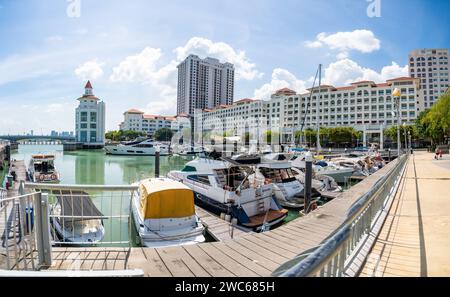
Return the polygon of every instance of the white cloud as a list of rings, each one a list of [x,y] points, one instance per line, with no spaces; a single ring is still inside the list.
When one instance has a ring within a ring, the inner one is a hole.
[[[50,43],[54,43],[58,42],[63,41],[63,37],[59,35],[52,35],[54,36],[50,36],[45,39],[46,41]]]
[[[317,34],[315,41],[309,41],[305,42],[305,46],[312,48],[318,48],[326,46],[333,50],[337,50],[340,52],[338,58],[341,59],[348,56],[349,51],[354,50],[364,53],[369,53],[380,49],[380,40],[376,38],[373,32],[369,30],[356,30],[349,32],[339,32],[332,34],[328,34],[324,32]]]
[[[296,76],[291,73],[287,70],[280,68],[273,69],[271,82],[265,84],[255,91],[254,94],[255,98],[262,99],[269,99],[272,94],[279,89],[287,87],[299,93],[305,92],[306,87],[305,86],[305,81],[297,79]]]
[[[222,62],[231,62],[235,67],[236,79],[252,80],[256,78],[260,78],[264,75],[256,69],[256,65],[249,60],[244,51],[237,51],[227,43],[221,42],[214,42],[208,39],[199,37],[193,37],[183,46],[176,48],[174,51],[177,57],[177,61],[181,61],[186,58],[190,54],[195,54],[204,57],[208,56],[219,59]]]
[[[393,61],[391,65],[383,67],[380,72],[378,72],[372,69],[363,67],[359,65],[354,61],[349,59],[342,59],[329,65],[325,70],[324,82],[336,86],[347,85],[353,82],[363,80],[369,80],[377,82],[384,82],[389,79],[404,76],[408,76],[408,67],[406,64],[403,68]]]
[[[96,59],[86,62],[78,67],[75,71],[75,73],[80,79],[85,80],[94,80],[100,78],[104,73],[102,67],[105,63],[101,63]]]

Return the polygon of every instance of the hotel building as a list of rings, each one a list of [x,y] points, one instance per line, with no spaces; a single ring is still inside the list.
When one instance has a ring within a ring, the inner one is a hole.
[[[414,50],[409,55],[409,76],[421,79],[421,88],[423,89],[424,97],[424,107],[429,108],[438,100],[439,96],[445,92],[450,86],[449,80],[450,76],[449,63],[450,57],[450,53],[448,49],[424,49],[420,50]]]
[[[136,109],[130,109],[124,113],[124,121],[119,125],[119,129],[123,131],[129,130],[134,131],[147,133],[147,135],[152,136],[156,130],[163,128],[168,128],[176,132],[189,125],[189,120],[181,115],[177,116],[148,115],[141,111]]]
[[[245,99],[236,102],[232,105],[221,105],[213,109],[206,109],[202,115],[203,121],[203,129],[216,129],[220,119],[225,124],[224,131],[232,131],[237,134],[237,130],[250,129],[257,127],[279,127],[283,136],[283,141],[287,141],[295,131],[299,130],[304,120],[304,129],[317,127],[318,122],[320,126],[328,127],[351,126],[360,131],[365,131],[364,136],[375,133],[382,134],[383,129],[396,124],[395,108],[395,101],[392,95],[394,89],[398,87],[401,91],[400,104],[400,115],[402,123],[412,124],[420,112],[424,110],[423,101],[423,95],[420,85],[420,80],[416,78],[401,77],[378,84],[372,81],[362,81],[353,83],[349,86],[337,87],[326,85],[321,85],[319,97],[319,88],[308,89],[306,94],[300,94],[288,89],[282,89],[273,94],[268,101]],[[254,121],[248,121],[251,117]]]
[[[105,142],[105,103],[93,94],[93,88],[89,80],[85,86],[85,91],[82,97],[78,98],[79,105],[76,109],[75,117],[75,133],[76,141],[82,143],[86,147],[90,147],[94,148],[99,147],[103,147]]]
[[[177,66],[178,70],[177,108],[177,114],[183,114],[192,115],[195,109],[203,109],[208,108],[210,109],[223,104],[229,105],[233,103],[234,91],[234,65],[230,63],[220,63],[220,61],[209,57],[202,59],[195,55],[189,55],[186,59]]]

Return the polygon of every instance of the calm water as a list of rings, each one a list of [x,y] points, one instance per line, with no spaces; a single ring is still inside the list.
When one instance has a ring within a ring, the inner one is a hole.
[[[18,151],[13,152],[12,158],[25,161],[27,167],[32,154],[55,154],[55,165],[60,174],[61,184],[76,184],[113,185],[129,185],[137,181],[150,177],[154,177],[154,157],[150,156],[118,156],[106,155],[103,150],[84,150],[69,152],[64,152],[62,145],[20,145]],[[103,241],[120,241],[126,238],[130,237],[135,246],[137,236],[135,228],[131,228],[131,237],[127,234],[129,229],[127,220],[113,220],[104,221],[106,233]],[[113,199],[98,198],[93,195],[91,197],[98,208],[105,214],[118,214],[127,212],[128,205],[115,196]],[[182,169],[186,162],[190,161],[194,157],[168,156],[162,156],[160,162],[160,174],[163,176],[172,170],[178,170]],[[298,211],[290,210],[285,222],[291,221],[299,216]]]
[[[27,167],[33,154],[55,154],[55,165],[60,174],[61,184],[71,184],[118,185],[129,185],[137,181],[150,177],[154,177],[154,157],[148,156],[117,156],[105,155],[104,150],[86,150],[70,152],[64,152],[62,146],[54,145],[20,145],[18,151],[13,152],[12,158],[19,160],[24,160]],[[121,199],[122,193],[112,193],[108,192],[98,196],[96,193],[90,193],[90,196],[97,207],[104,215],[116,215],[128,213],[129,205],[125,200]],[[133,245],[137,244],[137,235],[133,224],[130,235],[128,223],[128,219],[108,219],[104,221],[105,231],[104,242],[121,241],[130,238]],[[193,158],[191,157],[169,156],[162,156],[160,162],[160,174],[165,175],[171,170],[177,170],[183,168],[184,164]]]
[[[55,165],[61,176],[61,184],[85,184],[108,185],[128,185],[134,182],[150,177],[154,177],[154,157],[150,156],[119,156],[105,155],[104,150],[86,150],[70,152],[63,152],[63,147],[58,145],[21,145],[18,150],[12,154],[12,158],[25,160],[26,167],[32,155],[40,153],[50,153],[56,155]],[[161,175],[165,175],[171,170],[179,170],[193,157],[167,156],[162,156],[160,162],[160,171]]]

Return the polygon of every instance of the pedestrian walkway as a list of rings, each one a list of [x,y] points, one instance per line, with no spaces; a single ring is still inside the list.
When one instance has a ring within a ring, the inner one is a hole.
[[[442,160],[433,160],[434,154],[423,152],[416,152],[409,160],[405,174],[396,197],[390,209],[389,214],[361,272],[360,276],[390,277],[395,276],[450,276],[450,156],[445,154]]]

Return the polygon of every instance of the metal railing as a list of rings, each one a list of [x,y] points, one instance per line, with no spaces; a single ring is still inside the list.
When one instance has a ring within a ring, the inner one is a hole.
[[[30,193],[30,194],[9,198],[2,196],[2,205],[0,209],[0,269],[33,270],[42,264],[37,254],[37,243],[41,243],[42,235],[36,230],[40,230],[41,222],[36,220],[36,211],[40,211],[41,207],[41,193]],[[4,191],[0,189],[0,194],[4,196]]]
[[[347,218],[343,224],[312,253],[295,265],[280,275],[283,277],[298,277],[319,276],[323,277],[346,276],[352,276],[359,272],[363,261],[354,261],[361,256],[364,245],[368,243],[371,232],[378,233],[379,223],[384,221],[391,200],[395,195],[405,169],[408,156],[404,155],[396,160],[397,164],[389,173],[378,180],[367,193],[360,197],[351,207],[347,213]]]
[[[26,183],[25,188],[29,190],[44,193],[48,196],[48,216],[50,223],[49,229],[51,234],[51,245],[56,246],[88,246],[127,247],[131,246],[131,235],[132,221],[131,223],[132,201],[133,195],[136,195],[137,186],[115,186],[93,185],[70,185],[54,184]]]

